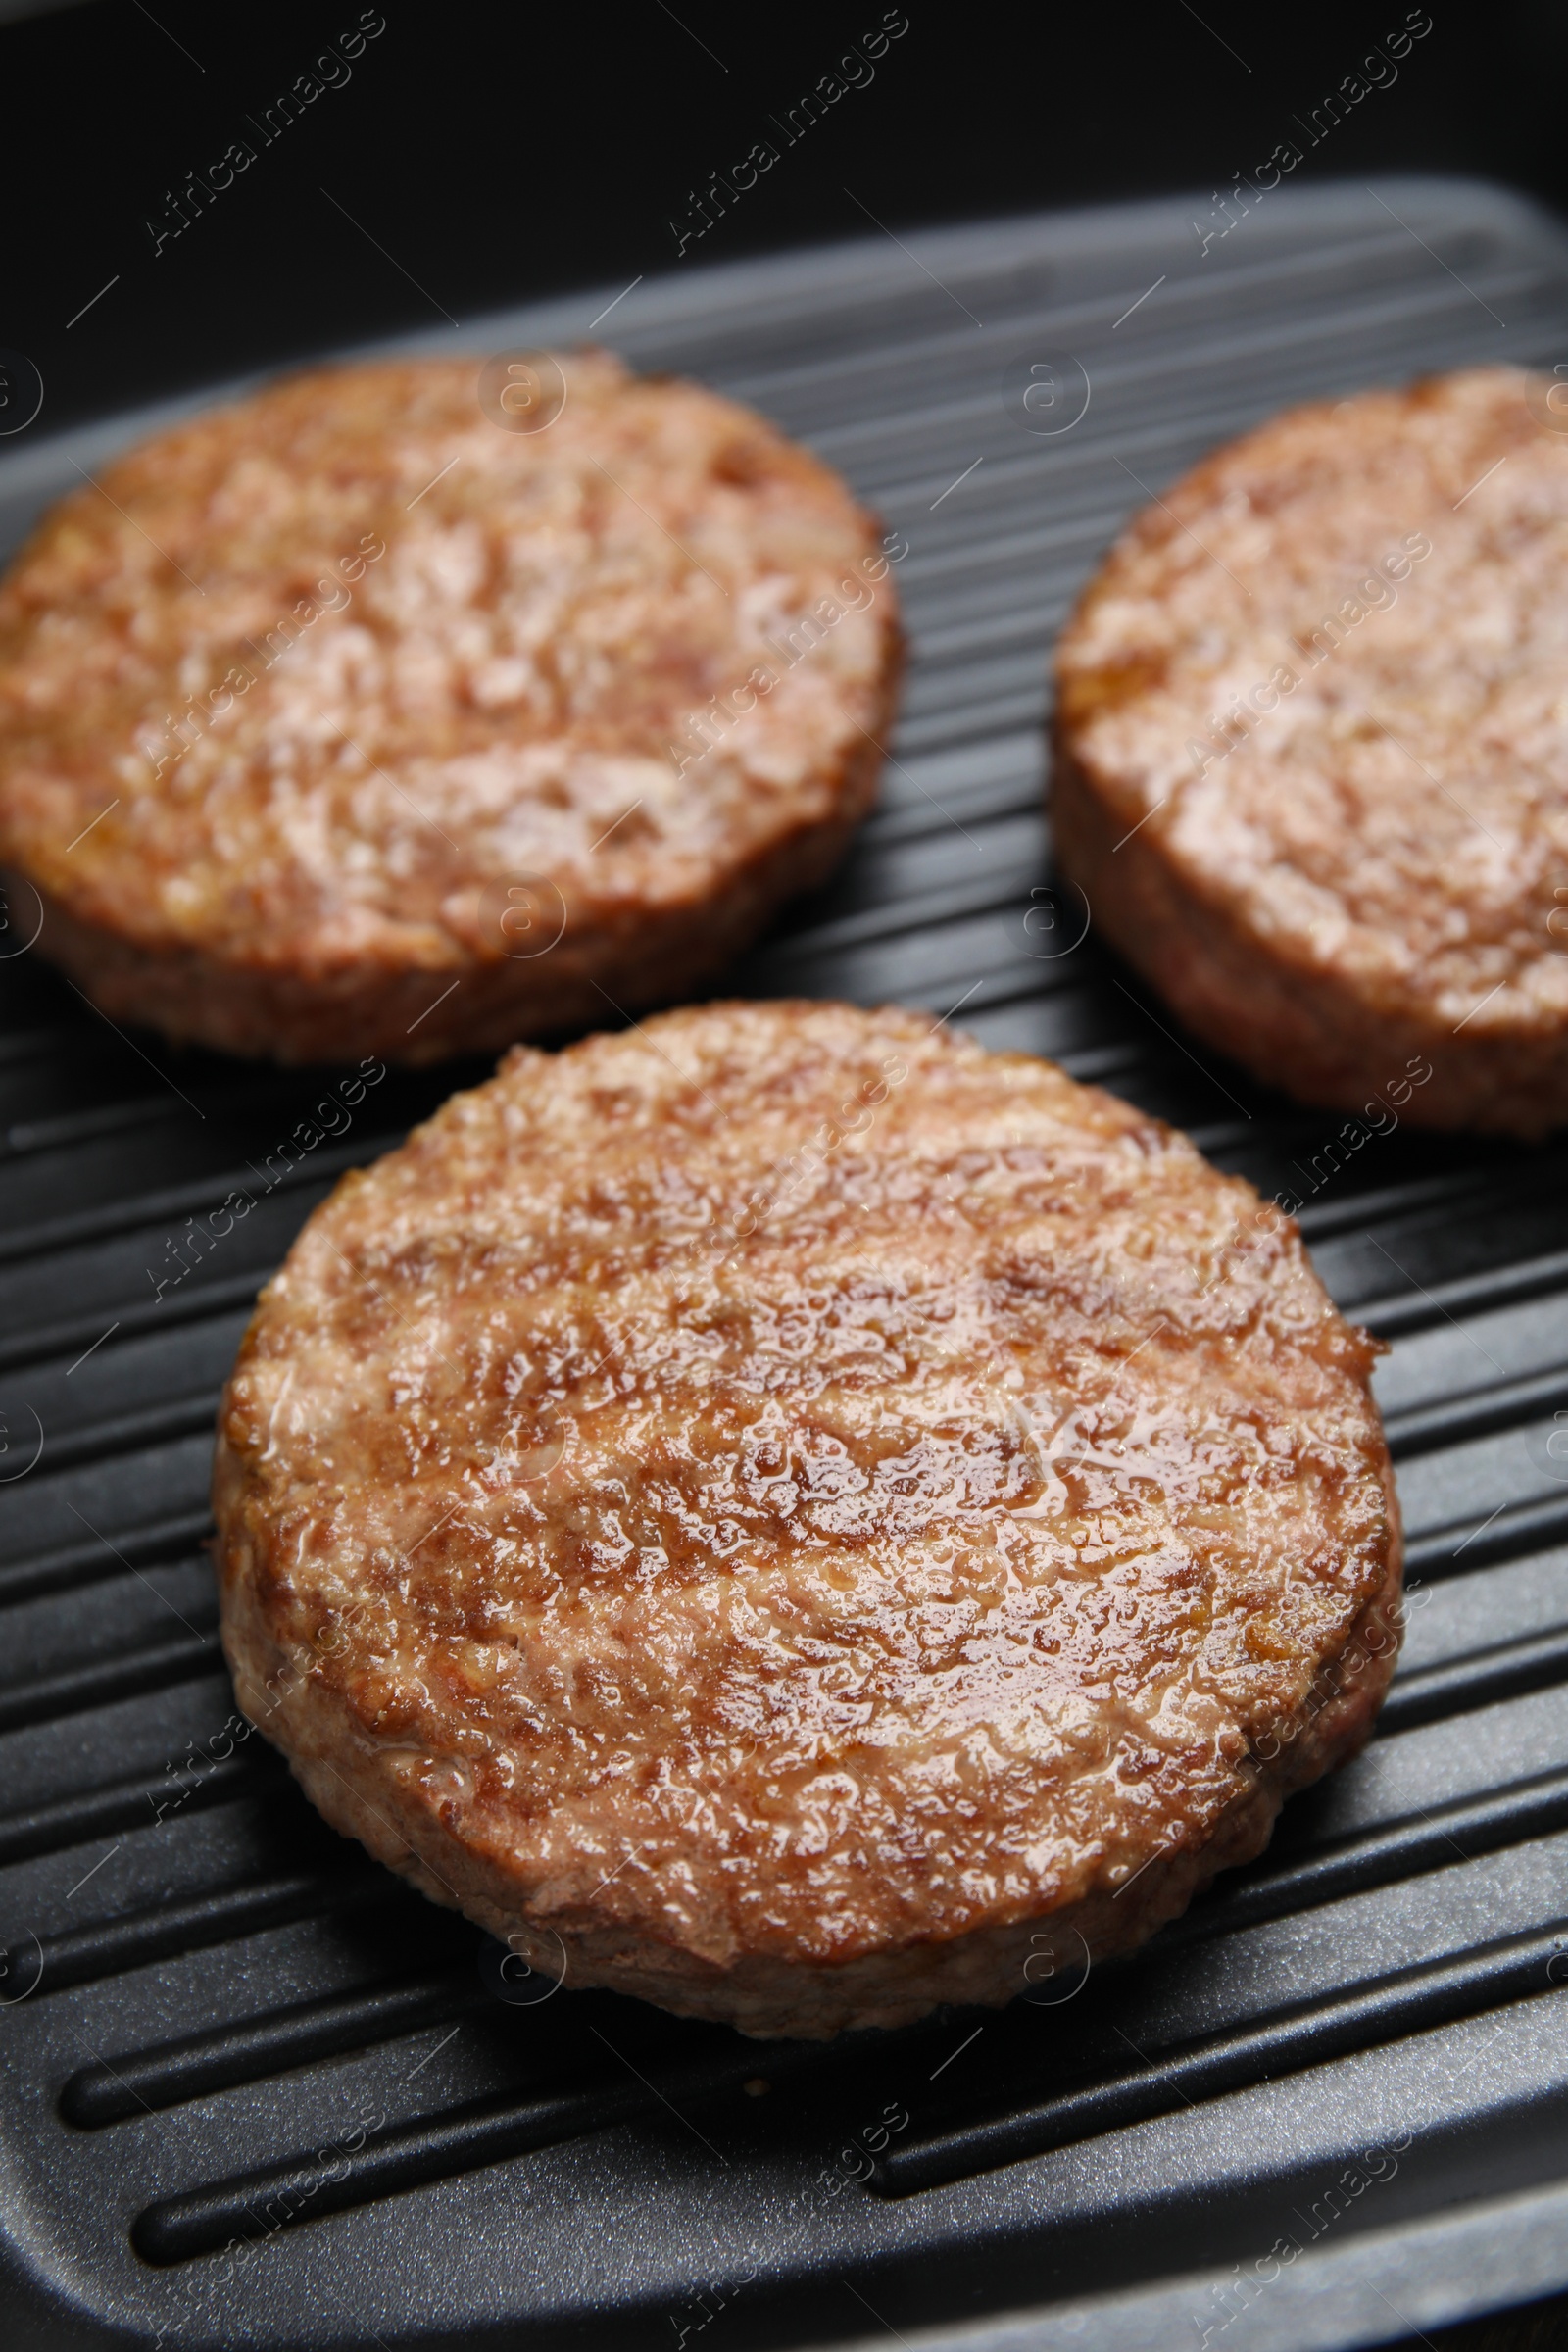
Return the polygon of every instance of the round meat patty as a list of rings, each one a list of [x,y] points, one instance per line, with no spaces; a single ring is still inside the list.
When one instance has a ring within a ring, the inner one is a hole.
[[[1217,453],[1137,517],[1085,594],[1060,645],[1054,808],[1061,868],[1087,894],[1095,921],[1198,1034],[1302,1100],[1378,1116],[1373,1100],[1399,1086],[1409,1120],[1536,1136],[1568,1119],[1568,415],[1555,416],[1548,381],[1491,368],[1290,413]]]
[[[688,382],[633,378],[608,355],[518,360],[499,389],[472,360],[363,365],[296,376],[157,437],[53,510],[0,589],[0,858],[43,898],[41,943],[110,1014],[238,1052],[306,1060],[371,1054],[412,1062],[502,1045],[689,992],[754,936],[782,899],[824,878],[872,799],[901,646],[887,546],[836,475],[754,413]]]
[[[1375,1345],[1332,1306],[1290,1221],[1158,1122],[1029,1056],[991,1054],[914,1014],[785,1002],[694,1008],[551,1055],[525,1048],[316,1211],[257,1309],[222,1405],[215,1485],[224,1642],[241,1701],[331,1822],[571,1985],[609,1985],[758,2034],[815,2035],[910,2020],[941,2001],[1002,2003],[1075,1960],[1132,1946],[1266,1839],[1281,1798],[1362,1742],[1394,1664],[1400,1544],[1388,1454],[1367,1385]]]

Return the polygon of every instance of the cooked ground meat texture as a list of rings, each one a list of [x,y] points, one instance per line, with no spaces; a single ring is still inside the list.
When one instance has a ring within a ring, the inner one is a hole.
[[[1409,1067],[1432,1066],[1402,1114],[1423,1124],[1537,1136],[1568,1119],[1568,436],[1553,428],[1545,379],[1496,367],[1293,411],[1219,451],[1137,516],[1086,592],[1059,645],[1054,815],[1062,869],[1088,894],[1095,923],[1200,1036],[1301,1100],[1358,1112]]]
[[[1334,1309],[1287,1218],[1159,1122],[1030,1056],[990,1054],[924,1017],[814,1002],[687,1009],[550,1055],[524,1048],[316,1212],[259,1304],[222,1404],[215,1484],[223,1638],[240,1699],[333,1824],[543,1965],[759,2034],[816,2035],[911,2020],[943,2000],[1002,2003],[1020,1990],[1041,1931],[1078,1931],[1098,1956],[1147,1937],[1221,1867],[1260,1850],[1282,1797],[1363,1740],[1394,1663],[1400,1544],[1388,1454],[1367,1381],[1375,1345]]]
[[[52,511],[0,588],[0,857],[45,903],[40,942],[111,1015],[239,1052],[299,1060],[375,1054],[412,1062],[595,1022],[692,991],[758,932],[783,898],[824,879],[871,801],[900,662],[895,590],[881,532],[833,472],[753,412],[689,382],[633,378],[608,354],[560,356],[565,406],[540,431],[504,430],[469,360],[360,365],[295,376],[157,436]]]

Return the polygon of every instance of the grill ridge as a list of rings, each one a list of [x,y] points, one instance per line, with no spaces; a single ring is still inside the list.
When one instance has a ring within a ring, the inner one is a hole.
[[[363,1862],[329,1869],[282,1872],[236,1886],[165,1902],[43,1937],[35,1936],[0,1950],[0,1984],[10,2001],[47,1994],[318,1913],[401,1896],[403,1890],[382,1872]]]
[[[1544,1994],[1560,1984],[1568,1926],[1567,1918],[1547,1928],[1486,1944],[1460,1958],[1419,1964],[1308,2005],[1286,2005],[1240,2029],[1170,2047],[1143,2066],[984,2126],[906,2143],[879,2163],[872,2179],[884,2193],[906,2194],[1001,2162],[1049,2150],[1256,2081],[1362,2049],[1388,2036],[1418,2032],[1506,2001]]]
[[[137,1773],[120,1781],[85,1789],[22,1812],[0,1816],[0,1867],[77,1844],[112,1832],[156,1825],[159,1800],[173,1802],[168,1779]],[[210,1761],[202,1777],[177,1784],[177,1801],[182,1809],[199,1811],[262,1792],[281,1778],[281,1760],[269,1748],[257,1757],[232,1755]]]

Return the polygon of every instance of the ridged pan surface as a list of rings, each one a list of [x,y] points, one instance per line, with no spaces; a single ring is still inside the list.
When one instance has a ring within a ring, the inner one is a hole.
[[[1568,2280],[1568,1137],[1534,1150],[1397,1130],[1353,1141],[1194,1045],[1053,891],[1041,748],[1051,644],[1073,596],[1125,517],[1209,449],[1286,405],[1481,361],[1568,361],[1568,238],[1523,203],[1468,182],[1409,179],[1085,213],[892,238],[669,276],[585,295],[403,344],[489,353],[597,332],[641,368],[685,370],[757,405],[841,468],[896,534],[911,668],[879,803],[840,877],[733,976],[735,989],[928,1005],[994,1046],[1044,1053],[1183,1126],[1217,1163],[1305,1199],[1301,1222],[1334,1296],[1394,1343],[1379,1374],[1411,1542],[1410,1638],[1378,1736],[1358,1762],[1289,1808],[1273,1847],[1134,1963],[1081,1980],[1068,1954],[1006,2013],[952,2013],[899,2036],[765,2048],[599,1993],[517,1999],[474,1931],[427,1906],[328,1833],[232,1711],[203,1544],[214,1405],[257,1288],[342,1169],[373,1158],[477,1066],[346,1087],[349,1071],[273,1072],[120,1034],[37,957],[19,903],[0,941],[0,2300],[13,2345],[468,2345],[741,2348],[929,2336],[1053,2345],[1349,2346]],[[172,409],[14,447],[0,462],[0,525],[14,541],[39,507]]]

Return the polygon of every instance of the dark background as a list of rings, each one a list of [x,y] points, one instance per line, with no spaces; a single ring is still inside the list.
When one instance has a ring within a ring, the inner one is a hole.
[[[810,241],[874,234],[861,205],[892,228],[1177,189],[1202,198],[1255,168],[1408,12],[1399,0],[1306,14],[1220,0],[982,11],[907,0],[908,31],[678,263],[670,220],[692,218],[688,192],[731,165],[884,14],[879,0],[796,12],[648,0],[612,12],[581,5],[463,7],[384,0],[385,31],[269,147],[246,125],[361,19],[357,1],[235,11],[180,0],[96,0],[0,24],[10,215],[0,343],[33,359],[46,384],[39,429],[405,327],[461,320],[527,296]],[[1568,7],[1560,0],[1431,0],[1432,29],[1298,171],[1296,181],[1411,168],[1479,173],[1529,189],[1568,211]],[[167,198],[242,137],[257,161],[157,255],[146,222],[172,223]]]

